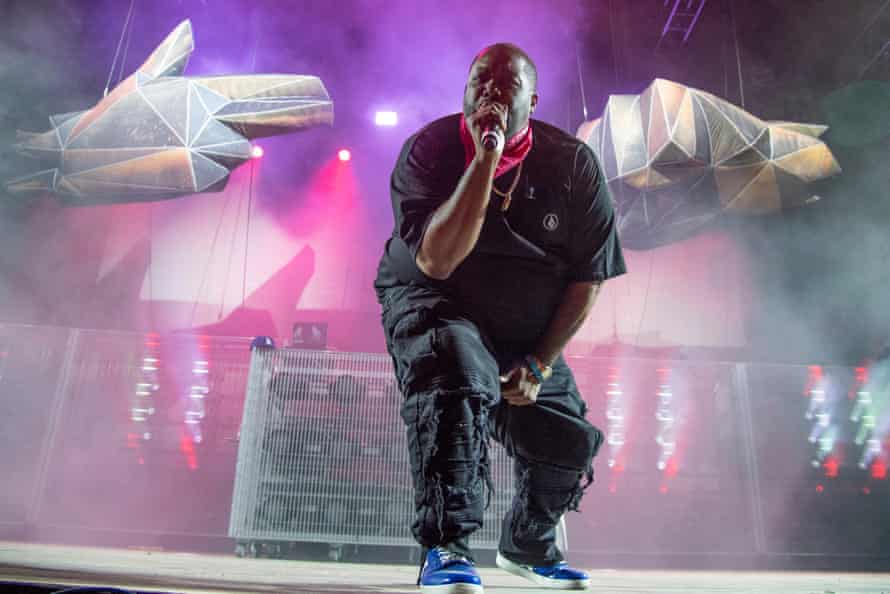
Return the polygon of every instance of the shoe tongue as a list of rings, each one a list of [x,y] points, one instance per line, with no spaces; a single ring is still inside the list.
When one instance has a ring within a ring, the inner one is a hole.
[[[440,561],[444,564],[450,562],[468,562],[466,556],[461,555],[447,550],[439,551],[439,557]]]

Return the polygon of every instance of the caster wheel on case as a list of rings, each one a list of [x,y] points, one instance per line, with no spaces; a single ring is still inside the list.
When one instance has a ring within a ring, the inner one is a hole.
[[[337,544],[337,545],[332,544],[329,548],[328,555],[329,559],[333,561],[340,561],[342,557],[342,545]]]

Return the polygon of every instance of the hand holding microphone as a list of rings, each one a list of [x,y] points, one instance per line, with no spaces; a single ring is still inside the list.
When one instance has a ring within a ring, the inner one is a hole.
[[[480,105],[472,115],[471,129],[478,131],[477,142],[477,148],[485,152],[499,152],[503,150],[505,142],[505,133],[507,122],[507,107],[497,102],[485,102]]]

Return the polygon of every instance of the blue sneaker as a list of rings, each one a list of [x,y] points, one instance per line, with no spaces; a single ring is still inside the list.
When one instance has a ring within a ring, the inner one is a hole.
[[[515,575],[523,577],[539,585],[555,589],[580,590],[589,588],[589,575],[584,572],[569,567],[564,561],[554,565],[544,566],[536,566],[522,565],[505,558],[498,552],[496,559],[497,566]]]
[[[464,556],[456,554],[441,547],[433,547],[427,554],[420,576],[420,591],[429,594],[484,594],[481,580],[472,562]]]

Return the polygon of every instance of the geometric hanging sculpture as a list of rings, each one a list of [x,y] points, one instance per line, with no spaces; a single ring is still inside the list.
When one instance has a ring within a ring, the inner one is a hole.
[[[250,139],[286,133],[333,122],[333,105],[321,80],[313,76],[281,75],[237,75],[181,77],[194,46],[190,21],[186,20],[176,27],[136,72],[123,81],[94,107],[86,111],[50,116],[51,130],[43,134],[20,133],[19,152],[52,163],[52,167],[6,183],[9,192],[53,192],[71,202],[122,202],[166,199],[199,192],[222,191],[232,170],[250,158]]]
[[[602,117],[579,126],[577,136],[591,147],[598,157],[614,198],[623,245],[633,249],[645,249],[680,240],[696,232],[724,212],[764,214],[799,205],[809,199],[805,184],[840,173],[840,168],[827,145],[818,138],[828,127],[784,122],[767,122],[714,95],[663,79],[657,79],[640,95],[611,95]]]

